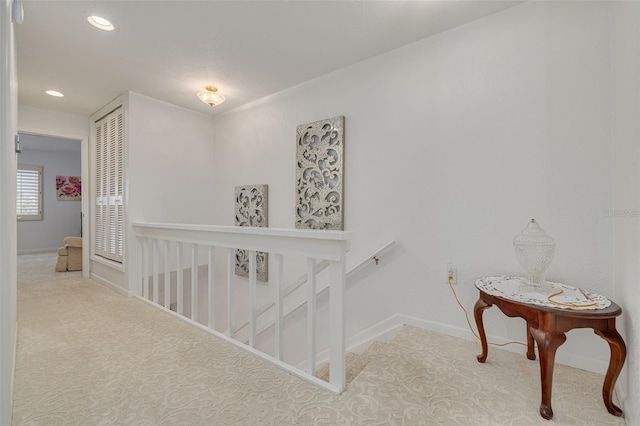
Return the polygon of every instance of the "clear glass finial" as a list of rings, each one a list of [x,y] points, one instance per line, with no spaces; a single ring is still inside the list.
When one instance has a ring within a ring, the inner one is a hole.
[[[526,278],[527,283],[534,286],[541,286],[545,283],[544,273],[552,261],[555,249],[555,243],[552,237],[548,236],[544,230],[539,226],[535,219],[531,219],[528,225],[523,229],[522,233],[514,238],[513,242],[518,260],[527,273]]]

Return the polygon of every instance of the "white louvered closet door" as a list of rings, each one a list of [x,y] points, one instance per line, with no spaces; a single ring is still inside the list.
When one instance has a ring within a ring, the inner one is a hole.
[[[95,195],[95,254],[117,262],[122,263],[123,255],[123,233],[124,227],[123,194],[123,116],[121,107],[96,122]]]

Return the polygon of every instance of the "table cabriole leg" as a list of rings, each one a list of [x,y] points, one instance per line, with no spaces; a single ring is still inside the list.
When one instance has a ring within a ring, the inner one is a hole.
[[[611,354],[608,368],[603,386],[603,400],[608,412],[616,416],[622,416],[622,410],[612,402],[612,398],[614,386],[626,358],[626,346],[622,338],[615,328],[615,319],[611,319],[609,325],[610,329],[605,331],[599,330],[594,330],[594,332],[608,342]]]
[[[531,330],[532,326],[528,323],[527,324],[527,328],[526,332],[527,338],[527,351],[526,355],[529,360],[535,360],[536,358],[534,347],[534,340],[530,330]]]
[[[530,331],[538,346],[538,353],[540,361],[541,387],[541,402],[539,411],[542,417],[549,420],[553,417],[553,411],[551,405],[552,386],[555,357],[555,353],[558,347],[562,345],[566,340],[566,335],[563,333],[554,333],[546,332],[540,329],[530,328]]]
[[[485,362],[488,354],[488,346],[485,332],[483,322],[483,314],[484,310],[492,306],[479,298],[474,307],[474,316],[476,323],[481,342],[482,348],[482,354],[477,356],[478,362],[483,363]]]

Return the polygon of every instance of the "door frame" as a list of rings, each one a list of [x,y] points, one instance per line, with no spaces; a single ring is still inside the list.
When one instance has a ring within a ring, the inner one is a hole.
[[[83,265],[82,274],[84,278],[89,278],[90,274],[90,265],[89,261],[90,257],[89,207],[89,200],[91,195],[89,189],[89,148],[88,135],[81,135],[70,133],[30,127],[26,127],[18,125],[18,133],[39,136],[81,141],[81,180],[88,184],[83,184],[82,209],[82,253]]]
[[[0,402],[0,424],[10,424],[12,415],[13,385],[17,336],[16,312],[17,296],[17,231],[16,194],[17,154],[15,153],[14,138],[17,133],[17,73],[14,31],[14,24],[12,20],[12,0],[0,1],[0,236]]]

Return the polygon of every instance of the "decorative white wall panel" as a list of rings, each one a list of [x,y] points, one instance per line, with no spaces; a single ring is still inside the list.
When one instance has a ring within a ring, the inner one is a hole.
[[[235,186],[235,222],[236,226],[268,227],[268,185]],[[249,273],[249,252],[246,250],[236,250],[235,274],[239,276],[248,277]],[[257,280],[267,282],[268,280],[268,253],[262,252],[256,252],[256,258]]]
[[[296,158],[297,162],[296,175],[296,229],[318,229],[343,230],[344,206],[343,193],[344,145],[344,116],[339,116],[332,118],[318,121],[297,126],[296,145]]]

